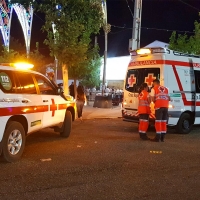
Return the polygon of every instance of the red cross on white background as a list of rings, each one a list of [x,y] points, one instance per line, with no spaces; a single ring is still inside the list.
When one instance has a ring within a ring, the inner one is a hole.
[[[129,79],[128,77],[128,83],[130,87],[134,87],[133,86],[136,82],[136,78],[134,74],[131,74]]]
[[[50,99],[52,100],[52,105],[50,105],[50,111],[52,111],[52,116],[53,118],[55,114],[55,110],[57,110],[57,106],[54,101],[54,99]]]
[[[147,77],[145,77],[145,84],[146,82],[148,86],[151,87],[152,86],[153,80],[157,79],[156,78],[156,76],[155,78],[153,73],[149,73]]]

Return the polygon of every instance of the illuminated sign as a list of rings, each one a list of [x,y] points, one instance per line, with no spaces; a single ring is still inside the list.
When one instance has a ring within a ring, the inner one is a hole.
[[[27,52],[27,56],[29,54],[30,50],[31,33],[32,26],[33,14],[33,10],[32,6],[29,6],[28,9],[25,9],[23,5],[16,3],[17,4],[13,4],[12,8],[14,9],[17,15],[19,20],[22,27],[23,32],[25,40],[26,48]]]
[[[5,1],[6,0],[0,0],[0,29],[3,37],[4,45],[9,51],[9,44],[10,32],[11,22],[11,18],[12,14],[10,1],[8,1],[8,7],[7,5]]]

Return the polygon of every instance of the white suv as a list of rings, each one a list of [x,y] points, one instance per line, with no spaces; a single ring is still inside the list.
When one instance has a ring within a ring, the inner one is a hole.
[[[60,132],[61,136],[68,137],[71,131],[72,122],[75,118],[75,102],[72,100],[68,100],[61,90],[61,87],[57,87],[56,85],[43,75],[37,72],[29,70],[21,70],[4,64],[0,64],[0,140],[0,151],[4,159],[8,162],[13,162],[19,160],[22,155],[25,145],[25,138],[27,134],[48,127],[53,128],[55,132]]]

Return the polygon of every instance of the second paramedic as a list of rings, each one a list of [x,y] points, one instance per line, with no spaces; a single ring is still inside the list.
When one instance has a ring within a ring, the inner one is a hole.
[[[147,128],[148,130],[149,122],[150,106],[151,98],[148,92],[148,87],[147,83],[143,83],[140,87],[140,90],[138,98],[139,100],[138,108],[139,120],[139,134],[141,139],[145,140],[149,140],[149,139],[146,134]]]
[[[151,98],[155,105],[155,123],[156,135],[154,139],[151,140],[157,142],[162,141],[160,142],[164,142],[165,135],[167,130],[168,110],[168,106],[170,99],[168,92],[168,89],[165,87],[160,85],[160,81],[157,79],[156,78],[153,82],[153,86],[154,86],[151,91]]]

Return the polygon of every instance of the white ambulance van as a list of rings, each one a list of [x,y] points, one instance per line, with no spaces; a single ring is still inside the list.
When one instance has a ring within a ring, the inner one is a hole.
[[[17,63],[13,64],[0,64],[0,140],[0,152],[4,159],[9,162],[13,162],[19,160],[22,155],[25,145],[25,137],[29,134],[47,127],[53,128],[55,132],[60,132],[60,136],[67,137],[70,135],[72,123],[75,117],[75,103],[72,99],[68,99],[62,92],[62,88],[57,86],[45,76],[37,72],[26,70],[24,68],[31,65],[25,65],[22,63]]]
[[[140,86],[143,82],[147,83],[150,90],[152,86],[152,81],[156,78],[160,80],[160,84],[168,88],[170,97],[171,97],[171,102],[169,102],[169,115],[168,126],[175,126],[178,133],[188,133],[191,131],[193,124],[200,124],[200,57],[198,56],[190,55],[174,51],[169,49],[163,48],[151,48],[147,49],[139,49],[135,51],[131,52],[131,60],[128,66],[125,80],[124,91],[124,95],[122,107],[122,116],[125,121],[131,121],[138,122],[137,107],[138,109],[138,90]],[[152,114],[154,114],[154,106],[155,105],[151,104]]]

